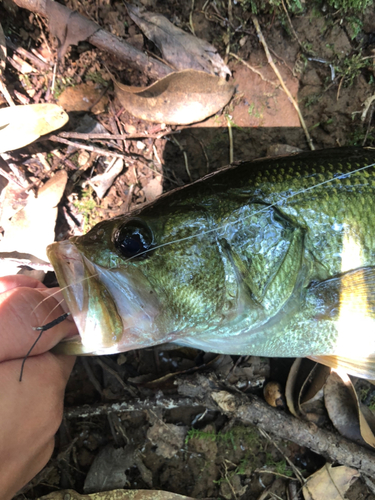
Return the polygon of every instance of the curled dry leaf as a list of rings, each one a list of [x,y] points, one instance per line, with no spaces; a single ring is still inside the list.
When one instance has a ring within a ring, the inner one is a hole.
[[[323,424],[326,419],[326,413],[323,398],[323,390],[326,380],[330,373],[330,368],[316,363],[307,359],[297,358],[290,369],[285,391],[286,402],[291,413],[298,417],[302,417],[319,425]]]
[[[334,467],[330,464],[326,464],[325,466],[309,477],[302,489],[305,500],[343,500],[345,493],[356,478],[360,475],[357,470],[346,466],[342,466]]]
[[[375,448],[375,417],[367,407],[361,404],[349,376],[342,372],[332,372],[327,381],[324,390],[325,404],[331,421],[341,434],[346,437],[361,444],[367,444]]]
[[[161,52],[164,60],[171,64],[176,70],[192,69],[218,75],[224,78],[231,73],[218,53],[215,47],[210,44],[206,41],[192,35],[173,25],[167,18],[160,14],[147,11],[134,5],[126,4],[130,17],[139,27],[143,32],[147,38],[151,40],[157,46]]]
[[[4,32],[2,27],[0,23],[0,77],[6,66],[7,49],[6,46],[6,42]]]
[[[0,109],[0,153],[20,148],[29,144],[43,135],[53,131],[63,126],[69,120],[68,116],[62,108],[54,104],[48,104],[37,104],[22,106],[14,106]]]
[[[116,95],[122,106],[135,116],[144,120],[160,123],[182,125],[201,121],[217,112],[228,103],[234,91],[233,85],[218,77],[199,71],[189,70],[173,73],[145,88],[132,87],[114,81]]]
[[[118,500],[194,500],[190,497],[188,497],[174,493],[158,490],[123,490],[119,489],[117,490],[104,492],[85,495],[86,494],[79,494],[73,490],[64,490],[51,493],[38,499],[39,500]]]
[[[46,2],[46,13],[49,20],[51,34],[57,38],[59,46],[58,57],[60,60],[65,54],[70,45],[77,45],[80,41],[84,41],[101,28],[94,22],[69,9],[57,2],[51,1]]]

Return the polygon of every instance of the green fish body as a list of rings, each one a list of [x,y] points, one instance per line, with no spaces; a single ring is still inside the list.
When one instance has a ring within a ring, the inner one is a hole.
[[[98,224],[86,235],[50,245],[48,255],[54,267],[65,298],[79,329],[81,338],[59,344],[60,352],[83,354],[107,354],[169,342],[221,353],[264,356],[311,357],[332,366],[344,366],[349,372],[375,379],[375,201],[375,149],[343,148],[298,154],[294,156],[252,161],[224,169],[192,184],[168,193],[146,207]]]

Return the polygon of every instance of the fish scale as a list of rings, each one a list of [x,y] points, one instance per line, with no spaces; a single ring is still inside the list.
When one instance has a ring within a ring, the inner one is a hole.
[[[375,379],[375,220],[374,214],[375,186],[375,150],[368,148],[340,148],[304,153],[288,157],[256,160],[223,169],[189,185],[166,194],[146,207],[98,224],[86,235],[50,245],[48,252],[68,305],[78,326],[80,338],[67,340],[58,346],[59,352],[78,354],[107,354],[169,342],[222,353],[270,356],[307,356],[333,366],[344,366],[351,373]]]

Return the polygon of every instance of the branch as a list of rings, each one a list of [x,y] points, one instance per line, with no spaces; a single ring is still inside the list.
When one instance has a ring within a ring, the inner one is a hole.
[[[98,30],[86,39],[87,41],[98,48],[115,56],[119,59],[128,63],[130,66],[139,70],[146,74],[149,78],[156,79],[162,78],[173,71],[172,69],[165,64],[155,59],[150,58],[141,51],[137,50],[133,46],[104,30],[98,24]],[[49,6],[54,3],[53,0],[13,0],[19,7],[27,9],[44,17],[48,18]],[[84,16],[76,13],[75,19],[84,27],[87,23],[96,24],[89,20]]]

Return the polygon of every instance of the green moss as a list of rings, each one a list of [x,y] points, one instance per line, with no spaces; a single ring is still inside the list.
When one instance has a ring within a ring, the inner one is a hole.
[[[373,4],[373,0],[328,0],[328,4],[332,7],[345,13],[350,12],[360,12]]]
[[[93,189],[89,186],[84,190],[82,190],[79,196],[79,199],[72,204],[79,210],[83,217],[83,229],[86,233],[95,223],[97,203],[93,198]]]

